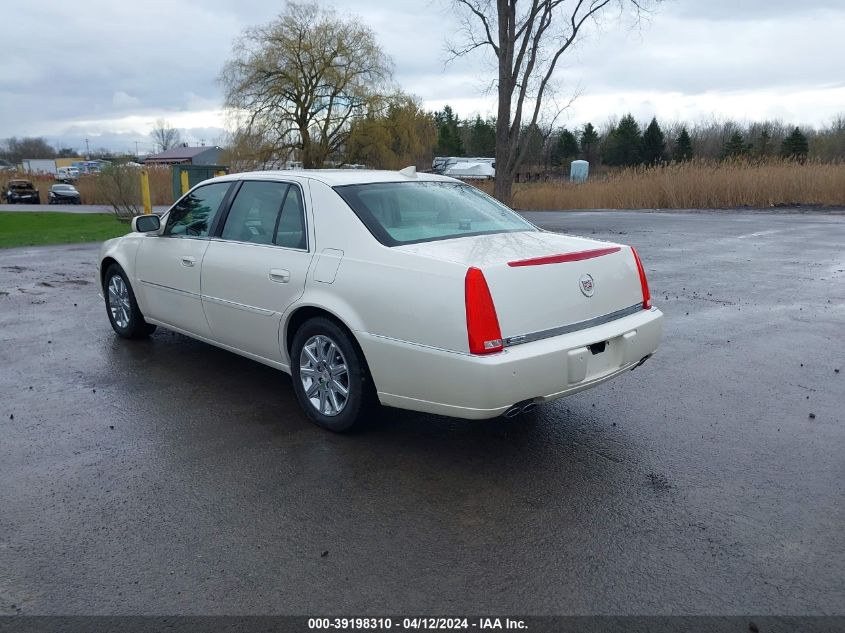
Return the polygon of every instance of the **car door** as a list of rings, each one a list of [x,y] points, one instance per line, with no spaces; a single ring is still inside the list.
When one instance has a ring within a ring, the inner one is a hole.
[[[275,362],[282,361],[279,333],[282,313],[304,293],[306,276],[314,253],[309,244],[305,204],[306,196],[302,185],[292,182],[261,180],[248,181],[241,184],[203,259],[202,280],[203,307],[215,341],[252,355]]]
[[[164,230],[161,235],[147,235],[141,242],[136,259],[137,292],[143,313],[148,317],[178,329],[209,339],[211,333],[203,311],[201,296],[201,265],[208,246],[210,229],[233,183],[228,181],[198,186],[176,203],[168,213]]]

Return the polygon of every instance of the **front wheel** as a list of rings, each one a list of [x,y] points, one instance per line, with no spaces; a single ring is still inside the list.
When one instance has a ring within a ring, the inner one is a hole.
[[[295,334],[291,351],[291,371],[294,389],[300,405],[311,420],[320,426],[336,432],[346,431],[361,423],[373,400],[374,390],[367,373],[365,360],[348,333],[331,320],[321,317],[315,317],[303,324]]]
[[[156,326],[146,322],[138,306],[134,293],[122,268],[116,264],[112,264],[106,271],[104,286],[104,294],[108,317],[115,332],[120,336],[124,338],[134,339],[147,337],[155,331]]]

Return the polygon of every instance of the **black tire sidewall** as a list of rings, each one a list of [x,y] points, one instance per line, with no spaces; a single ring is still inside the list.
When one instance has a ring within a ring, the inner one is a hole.
[[[368,407],[368,379],[365,362],[350,335],[345,330],[329,319],[321,317],[315,317],[305,322],[296,332],[291,348],[291,374],[294,390],[299,404],[311,421],[322,427],[335,432],[347,431],[360,424],[362,417]],[[331,339],[340,350],[345,358],[349,374],[350,394],[343,411],[335,416],[327,416],[317,411],[307,398],[299,373],[301,352],[306,342],[315,335],[322,335]]]

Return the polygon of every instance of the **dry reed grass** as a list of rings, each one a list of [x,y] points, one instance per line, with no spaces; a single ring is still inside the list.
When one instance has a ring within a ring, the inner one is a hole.
[[[153,166],[148,168],[150,184],[151,201],[154,206],[169,205],[173,202],[171,167]],[[100,175],[84,175],[75,183],[84,204],[108,204],[102,190],[102,186],[99,181]],[[141,205],[140,178],[139,174],[132,202]]]
[[[676,163],[650,168],[638,167],[609,171],[580,184],[561,181],[515,184],[513,206],[525,210],[606,209],[660,208],[665,209],[759,207],[804,205],[845,206],[845,163],[833,163],[772,161],[768,162],[739,161],[731,162],[696,160],[686,163]],[[167,167],[153,167],[149,169],[152,205],[168,205],[173,202],[171,169]],[[108,204],[99,188],[97,175],[83,175],[76,184],[84,204]],[[44,204],[48,199],[47,194],[54,180],[47,175],[3,174],[2,184],[14,177],[28,178],[34,181]],[[492,182],[474,184],[492,194]],[[140,185],[135,196],[140,205]]]
[[[675,163],[651,168],[637,167],[613,171],[580,184],[563,181],[518,184],[514,186],[513,207],[525,210],[602,209],[630,209],[649,208],[672,209],[696,208],[700,209],[804,205],[845,206],[845,163],[799,163],[783,161],[759,162],[741,161],[731,162],[709,161],[693,161],[686,163]],[[492,183],[485,183],[482,187],[485,191],[492,192]]]

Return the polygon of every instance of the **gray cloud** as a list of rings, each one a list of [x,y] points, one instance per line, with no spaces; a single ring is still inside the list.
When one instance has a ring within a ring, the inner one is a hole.
[[[222,138],[222,123],[203,114],[220,108],[222,94],[216,77],[229,54],[233,40],[246,25],[268,22],[283,6],[255,0],[186,0],[179,2],[152,0],[141,5],[100,0],[81,3],[19,3],[5,13],[15,27],[4,32],[4,61],[0,68],[0,136],[43,135],[57,143],[79,147],[87,135],[116,150],[150,142],[147,134],[152,121],[160,117],[176,120],[182,128],[198,128],[196,140]],[[601,28],[590,31],[559,73],[558,83],[563,93],[581,86],[586,97],[604,95],[614,107],[629,92],[649,92],[648,101],[658,107],[664,95],[715,95],[741,92],[758,105],[776,95],[843,85],[838,61],[845,58],[845,7],[840,0],[707,0],[677,0],[660,4],[642,28],[632,28],[629,21],[604,20]],[[482,56],[472,56],[444,67],[446,41],[454,32],[453,6],[445,0],[384,3],[380,0],[338,0],[335,4],[342,13],[355,13],[374,29],[384,49],[395,60],[397,84],[431,104],[459,103],[464,111],[492,111],[492,98],[482,94],[494,75]],[[833,113],[819,110],[806,115],[812,124]],[[735,105],[724,114],[736,116]],[[698,115],[698,110],[687,109],[687,115]]]

